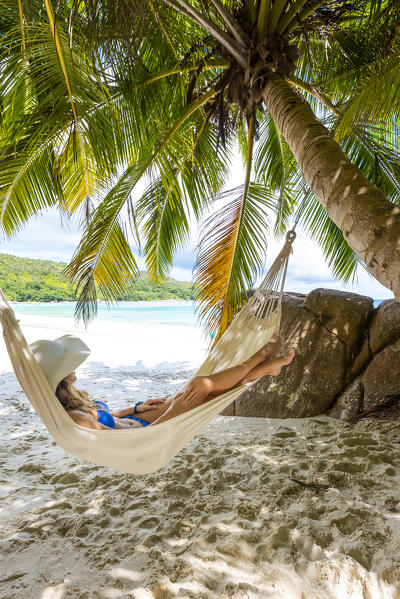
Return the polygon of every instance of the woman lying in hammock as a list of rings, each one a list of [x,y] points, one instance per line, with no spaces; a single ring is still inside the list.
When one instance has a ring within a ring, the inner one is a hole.
[[[39,340],[30,346],[35,357],[61,404],[76,423],[87,428],[108,430],[147,426],[157,424],[190,410],[223,393],[238,386],[267,375],[277,376],[283,367],[292,361],[294,354],[293,349],[280,354],[283,344],[281,337],[277,335],[268,343],[247,360],[237,365],[208,376],[196,376],[189,381],[181,393],[170,399],[152,399],[142,402],[137,402],[134,407],[111,412],[108,406],[105,402],[91,400],[87,392],[76,388],[74,384],[77,378],[72,368],[79,366],[90,353],[83,341],[73,335],[66,335],[54,341]],[[140,418],[137,414],[145,414],[145,419]],[[65,371],[70,373],[65,376]]]

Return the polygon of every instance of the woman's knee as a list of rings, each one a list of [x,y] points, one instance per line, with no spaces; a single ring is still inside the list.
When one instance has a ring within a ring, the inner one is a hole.
[[[191,382],[194,387],[199,391],[208,395],[212,390],[212,381],[209,376],[202,375],[198,375],[193,378]]]

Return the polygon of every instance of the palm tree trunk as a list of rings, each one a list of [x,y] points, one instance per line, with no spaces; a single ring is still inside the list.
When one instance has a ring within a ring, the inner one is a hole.
[[[370,273],[385,286],[392,290],[397,300],[400,301],[400,207],[388,201],[381,191],[369,182],[360,169],[352,164],[328,131],[317,118],[306,101],[281,77],[277,75],[269,79],[263,91],[263,97],[271,115],[297,160],[305,181],[313,191],[317,200],[323,205],[333,222],[339,227],[350,246],[366,264]]]

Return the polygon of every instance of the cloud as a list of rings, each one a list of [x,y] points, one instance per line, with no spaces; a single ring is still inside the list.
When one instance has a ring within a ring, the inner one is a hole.
[[[30,221],[27,225],[11,238],[7,239],[2,239],[0,245],[0,251],[18,256],[66,262],[69,262],[76,247],[80,240],[79,225],[75,220],[68,221],[60,216],[60,212],[56,209],[50,209],[45,214],[39,215]]]
[[[285,289],[292,291],[306,293],[318,287],[325,287],[344,290],[367,295],[378,299],[393,298],[391,291],[381,285],[364,271],[359,268],[358,279],[354,284],[345,285],[333,277],[319,247],[303,233],[300,231],[293,245],[293,253],[290,259]],[[66,221],[61,221],[60,214],[55,208],[45,214],[34,219],[11,239],[2,241],[0,245],[0,252],[13,254],[18,256],[69,262],[80,239],[79,224],[76,220]],[[198,233],[198,226],[193,222],[190,240],[186,246],[177,252],[171,272],[171,276],[179,280],[191,281]],[[272,263],[283,244],[283,240],[270,239],[268,243],[266,269]],[[138,256],[140,267],[144,268],[143,258]]]
[[[293,244],[293,253],[289,260],[285,289],[302,293],[307,293],[318,287],[322,287],[347,291],[370,296],[376,299],[393,298],[393,293],[373,278],[363,269],[359,267],[354,283],[345,284],[333,276],[320,247],[304,233],[300,229]],[[283,244],[283,240],[279,242],[272,240],[269,246],[269,254],[276,255]]]

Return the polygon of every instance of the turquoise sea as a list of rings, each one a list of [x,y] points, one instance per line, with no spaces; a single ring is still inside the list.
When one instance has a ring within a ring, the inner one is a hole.
[[[104,302],[99,303],[97,316],[94,321],[120,325],[124,323],[153,326],[179,326],[192,327],[196,326],[196,318],[193,302],[171,300],[173,301],[120,302],[109,306]],[[15,313],[21,316],[36,316],[42,319],[60,319],[74,321],[75,302],[44,303],[19,303],[12,306]]]
[[[188,301],[172,300],[168,301],[134,302],[122,302],[108,306],[104,301],[99,304],[97,317],[85,328],[82,322],[77,324],[74,316],[75,302],[45,303],[20,303],[11,305],[29,344],[36,339],[53,339],[67,333],[79,335],[91,349],[91,359],[109,365],[134,364],[138,363],[153,365],[166,362],[175,363],[189,362],[195,366],[200,365],[210,343],[198,322],[193,303]]]

